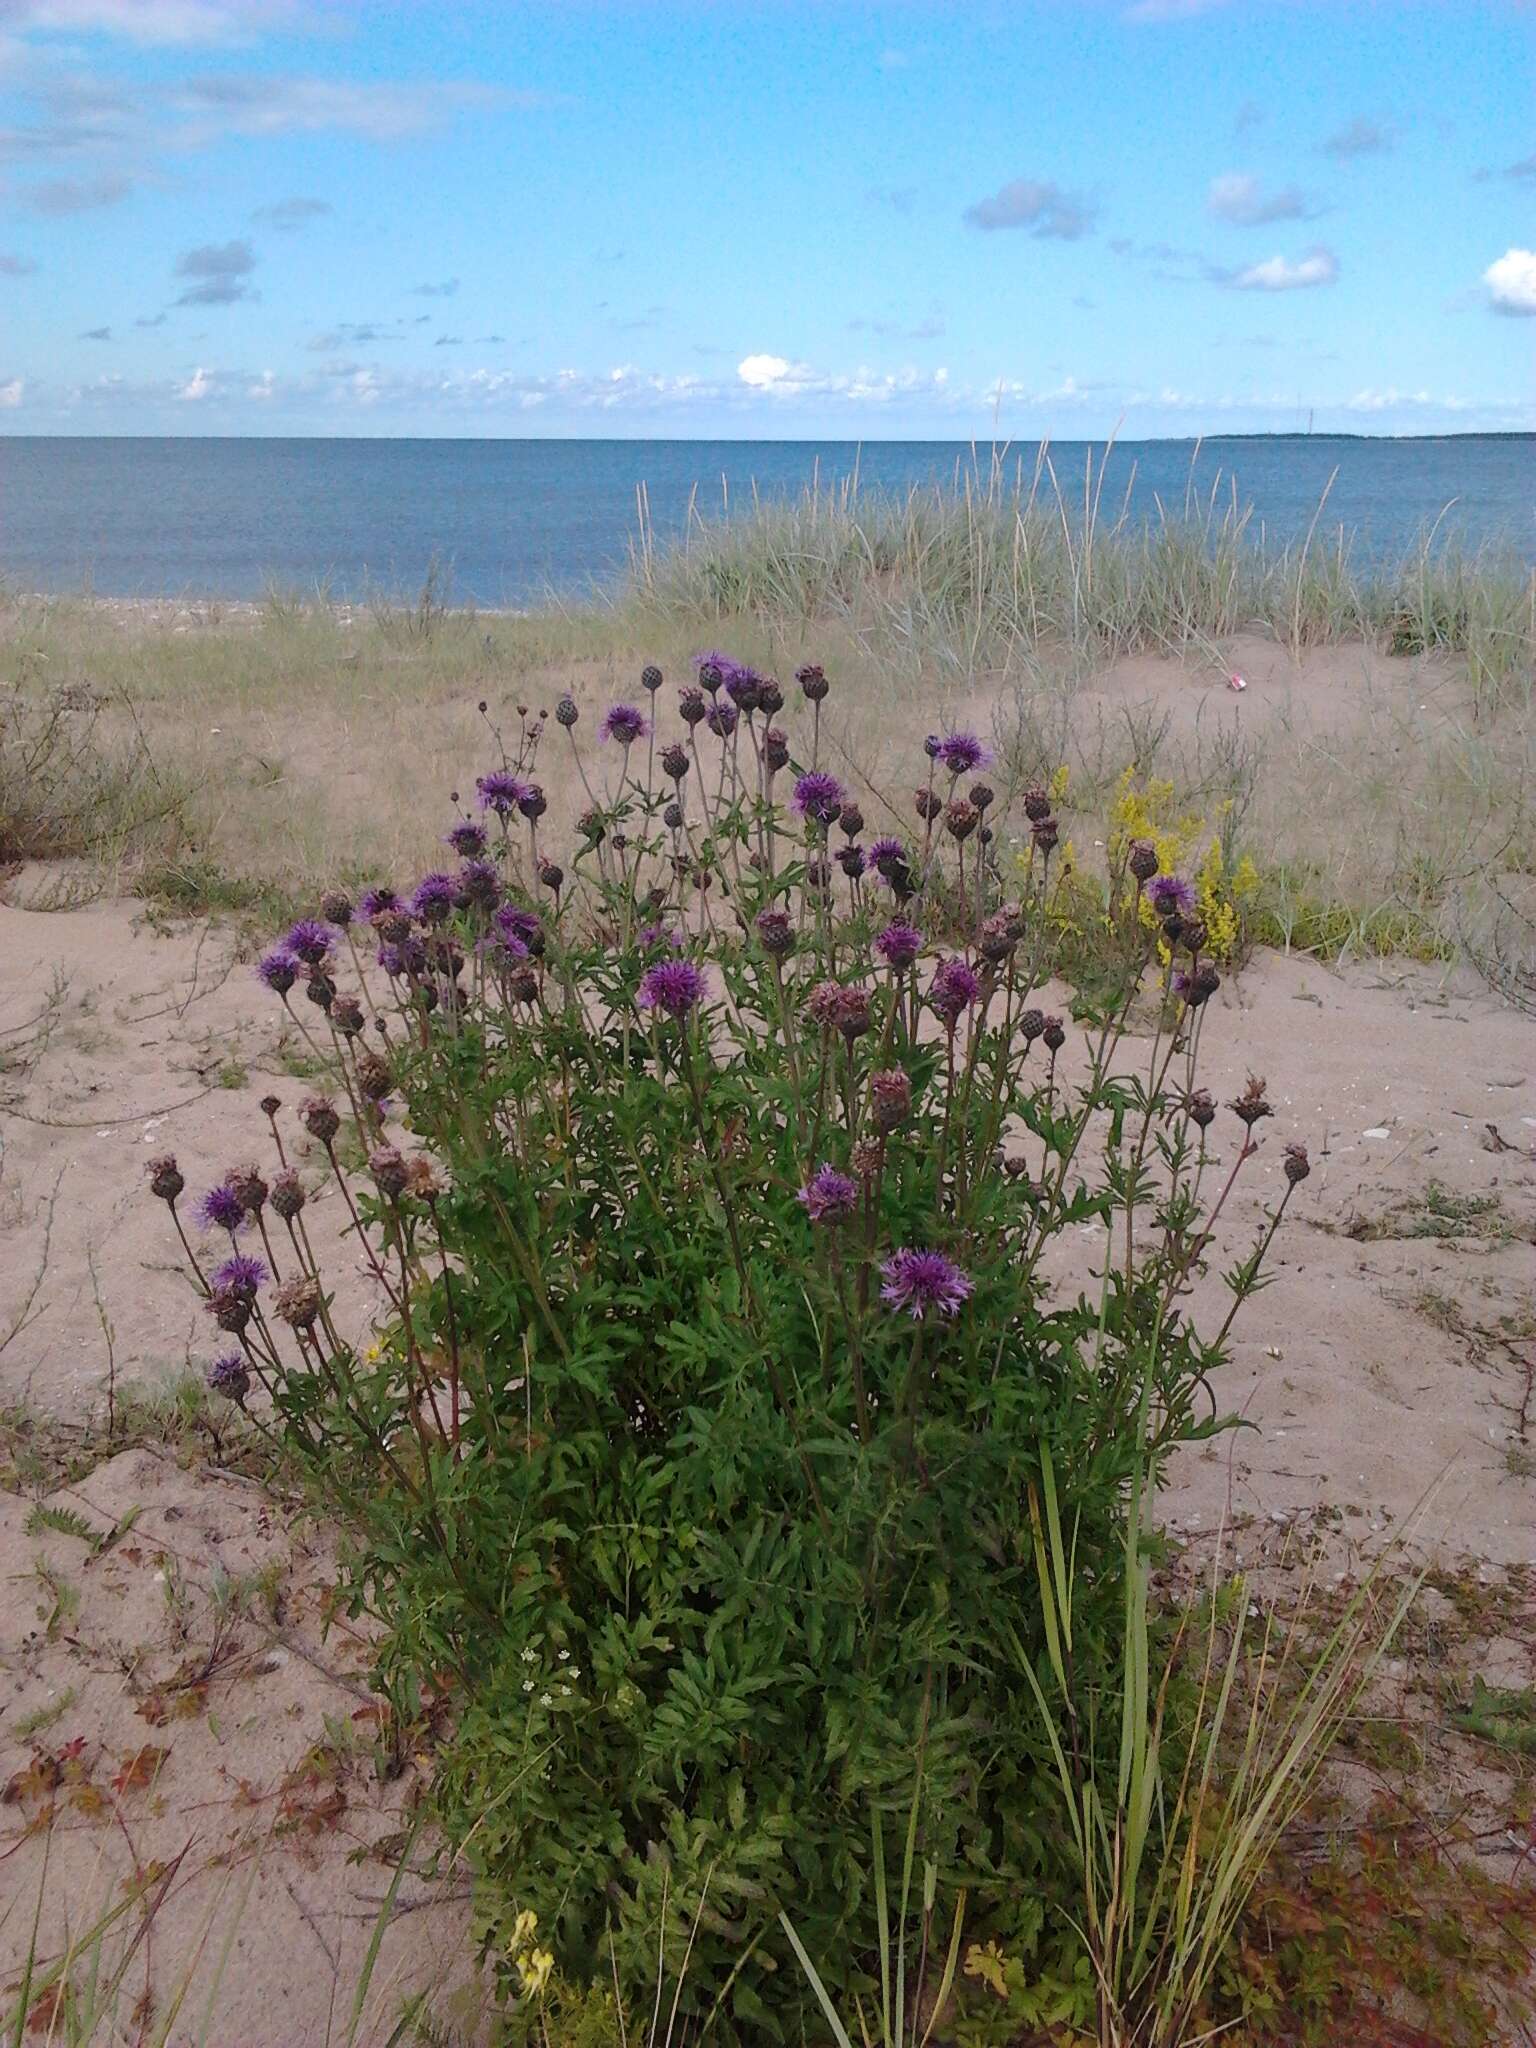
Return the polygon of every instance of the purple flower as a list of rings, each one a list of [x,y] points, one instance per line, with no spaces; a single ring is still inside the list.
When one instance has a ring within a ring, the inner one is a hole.
[[[542,923],[536,912],[508,903],[495,913],[495,923],[503,938],[509,941],[516,940],[527,954],[543,953],[544,945],[544,932]]]
[[[921,950],[922,936],[918,930],[903,922],[897,921],[888,925],[875,939],[875,949],[892,969],[900,971],[912,965]]]
[[[223,1229],[233,1236],[247,1220],[247,1213],[239,1196],[230,1185],[221,1184],[210,1189],[202,1198],[197,1209],[198,1220],[204,1228],[210,1230]]]
[[[838,778],[826,771],[812,770],[800,776],[794,785],[793,808],[802,815],[825,827],[835,822],[846,799],[846,794]]]
[[[599,740],[616,740],[626,748],[645,736],[649,729],[648,721],[640,708],[624,703],[618,703],[609,708],[599,726]]]
[[[923,1320],[930,1308],[945,1316],[953,1316],[973,1291],[973,1281],[956,1265],[939,1251],[901,1248],[882,1264],[882,1299],[894,1309],[907,1311],[916,1320]]]
[[[221,1355],[212,1362],[206,1371],[205,1382],[210,1391],[217,1393],[237,1402],[242,1402],[249,1391],[251,1382],[247,1361],[241,1352],[233,1351]]]
[[[884,878],[889,879],[890,872],[894,869],[907,867],[908,861],[905,846],[899,838],[887,836],[875,839],[868,848],[870,862]]]
[[[484,860],[472,859],[464,862],[453,881],[454,903],[460,907],[494,911],[501,899],[502,885],[499,872],[493,863]]]
[[[503,819],[510,817],[521,805],[533,785],[507,769],[492,771],[477,778],[476,786],[480,807],[493,813]]]
[[[1195,894],[1191,885],[1183,879],[1172,875],[1158,875],[1151,880],[1146,892],[1158,916],[1189,915],[1195,908]]]
[[[302,919],[292,926],[283,943],[285,949],[306,965],[312,967],[318,966],[326,961],[335,943],[335,934],[330,926],[317,919]]]
[[[732,658],[719,650],[706,650],[693,657],[693,665],[705,687],[715,690],[737,672],[737,665]]]
[[[823,1164],[813,1174],[807,1184],[800,1189],[797,1196],[812,1223],[841,1221],[855,1213],[859,1196],[859,1185],[853,1178],[828,1164]]]
[[[708,730],[718,738],[728,738],[735,731],[739,721],[739,714],[734,703],[717,701],[710,706],[705,719]]]
[[[419,939],[409,938],[402,942],[381,944],[378,953],[378,962],[383,971],[392,978],[401,979],[424,974],[428,965],[425,946]]]
[[[660,923],[650,923],[637,930],[635,944],[641,952],[650,952],[662,947],[675,951],[681,950],[684,942],[676,931]]]
[[[944,736],[940,742],[936,757],[952,774],[957,776],[976,771],[992,760],[991,752],[976,735],[964,732],[956,732]]]
[[[462,858],[477,857],[485,853],[487,842],[486,833],[482,827],[468,819],[457,823],[445,836],[444,842]]]
[[[981,993],[981,984],[978,976],[963,960],[953,957],[941,962],[935,972],[929,992],[930,1005],[951,1031],[963,1012],[978,1000]]]
[[[417,886],[412,899],[412,911],[426,924],[438,924],[446,920],[454,910],[458,886],[453,878],[444,873],[434,872],[423,876]]]
[[[763,688],[767,680],[759,672],[747,665],[737,665],[725,677],[725,688],[728,695],[743,713],[756,710],[761,702]]]
[[[221,1263],[210,1276],[211,1287],[216,1292],[226,1292],[248,1301],[253,1299],[257,1291],[269,1278],[268,1268],[260,1258],[236,1254]]]
[[[400,908],[400,899],[394,888],[388,885],[382,885],[364,892],[357,906],[359,918],[368,923],[382,913]]]
[[[687,960],[672,959],[659,962],[649,968],[641,979],[637,1000],[642,1007],[663,1011],[677,1019],[685,1017],[701,1000],[705,991],[704,976],[697,966]]]
[[[279,947],[265,955],[255,969],[256,976],[269,989],[283,997],[292,988],[299,975],[302,965],[297,956],[284,947]]]

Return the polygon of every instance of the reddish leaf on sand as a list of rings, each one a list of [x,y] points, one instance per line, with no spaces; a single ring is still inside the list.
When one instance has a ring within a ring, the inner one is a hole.
[[[154,1745],[145,1745],[136,1750],[123,1753],[120,1768],[111,1781],[114,1789],[120,1794],[149,1787],[153,1784],[169,1752],[166,1747]]]

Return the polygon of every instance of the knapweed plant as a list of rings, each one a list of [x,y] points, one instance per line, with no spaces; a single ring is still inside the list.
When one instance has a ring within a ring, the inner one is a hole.
[[[1052,1759],[1019,1658],[1050,1670],[1031,1516],[1047,1452],[1071,1553],[1074,1673],[1113,1685],[1123,1637],[1125,1528],[1131,1475],[1220,1425],[1209,1379],[1285,1200],[1229,1274],[1231,1305],[1204,1336],[1189,1315],[1225,1201],[1269,1111],[1257,1079],[1224,1114],[1199,1083],[1199,1041],[1218,980],[1188,886],[1136,841],[1111,876],[1109,997],[1065,1020],[1047,1008],[1059,824],[1047,791],[1018,792],[1019,825],[984,780],[988,750],[963,731],[929,737],[905,800],[850,787],[827,763],[822,670],[799,670],[793,719],[774,679],[709,654],[658,732],[659,670],[582,745],[575,701],[521,722],[445,835],[450,859],[409,890],[326,897],[258,969],[336,1080],[329,1093],[266,1107],[278,1163],[229,1172],[186,1225],[175,1161],[153,1164],[224,1349],[210,1377],[306,1461],[361,1533],[350,1569],[354,1600],[385,1623],[378,1680],[406,1716],[429,1695],[447,1729],[434,1790],[447,1839],[476,1872],[479,1925],[514,1997],[539,1999],[510,1959],[532,1913],[559,1983],[617,1984],[626,2004],[683,1961],[681,2017],[735,2039],[786,2039],[820,2022],[778,1921],[785,1910],[826,1986],[856,2001],[880,1985],[877,1844],[900,1840],[920,1787],[919,1857],[977,1927],[1021,1896],[1072,1897],[1058,1814],[1041,1790]],[[345,1328],[324,1263],[337,1244],[376,1292],[372,1328]],[[570,844],[550,845],[542,776],[558,765],[588,799]],[[1068,1902],[1040,1934],[1038,1967],[1071,1969],[1076,1940]],[[1290,1150],[1286,1194],[1307,1168]]]

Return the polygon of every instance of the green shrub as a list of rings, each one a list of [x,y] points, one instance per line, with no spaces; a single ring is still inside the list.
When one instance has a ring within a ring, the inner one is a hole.
[[[298,1116],[386,1304],[374,1344],[349,1343],[335,1326],[304,1219],[314,1192],[243,1169],[204,1203],[215,1230],[254,1219],[279,1285],[239,1261],[197,1265],[216,1323],[239,1341],[213,1377],[240,1400],[260,1381],[284,1436],[357,1523],[352,1599],[385,1623],[378,1676],[402,1717],[447,1710],[435,1805],[449,1841],[476,1874],[477,1925],[511,1992],[542,1995],[519,1962],[531,1913],[563,1987],[607,1986],[638,2009],[661,1964],[684,2017],[736,2040],[797,2037],[817,2010],[777,1926],[782,1910],[839,2001],[878,1987],[884,1841],[902,1839],[979,1920],[1041,1898],[1031,1968],[1070,1983],[1080,1964],[1060,1818],[1042,1789],[1052,1760],[1024,1668],[1045,1675],[1052,1654],[1030,1519],[1046,1452],[1073,1545],[1074,1672],[1111,1681],[1123,1646],[1125,1528],[1132,1475],[1219,1426],[1208,1384],[1233,1316],[1202,1337],[1186,1307],[1213,1240],[1211,1100],[1196,1084],[1197,1029],[1217,979],[1181,882],[1147,876],[1144,846],[1126,847],[1102,926],[1105,969],[1071,1029],[1037,1005],[1053,962],[1056,823],[1044,790],[1025,794],[1028,857],[1015,863],[991,792],[962,793],[985,751],[963,734],[930,751],[914,837],[864,845],[857,807],[816,761],[820,712],[807,711],[798,757],[769,720],[778,688],[726,664],[739,721],[715,709],[657,758],[638,710],[610,715],[569,867],[539,847],[538,720],[480,785],[486,827],[464,818],[450,834],[465,864],[401,902],[328,900],[260,968],[287,1004],[300,989],[343,1076],[362,1173],[348,1174],[339,1112],[313,1097]],[[1124,1071],[1125,1019],[1145,975],[1161,973],[1173,1023]],[[1256,1150],[1264,1084],[1239,1098],[1223,1185]],[[1233,1311],[1254,1285],[1285,1198],[1229,1276]],[[165,1160],[151,1174],[175,1211],[182,1178]],[[424,1149],[407,1160],[389,1137],[398,1119]],[[339,990],[340,962],[358,962],[359,996]],[[1284,1195],[1307,1171],[1290,1147]]]

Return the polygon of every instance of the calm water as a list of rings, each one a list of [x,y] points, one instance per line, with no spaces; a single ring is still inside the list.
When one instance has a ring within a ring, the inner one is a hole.
[[[356,598],[371,588],[413,592],[434,556],[451,570],[453,598],[489,606],[521,605],[551,592],[578,596],[620,573],[636,526],[636,487],[644,484],[658,539],[682,528],[692,492],[709,515],[758,494],[780,497],[857,472],[863,486],[890,491],[950,480],[973,459],[968,445],[941,443],[256,439],[0,437],[0,576],[17,588],[124,596],[259,596],[270,586]],[[1201,445],[1194,473],[1198,487],[1235,488],[1268,540],[1298,540],[1306,531],[1331,473],[1338,470],[1321,530],[1350,529],[1364,555],[1392,560],[1452,506],[1441,532],[1467,543],[1497,542],[1536,558],[1536,436],[1369,441],[1319,436],[1302,439],[1210,440]],[[1102,503],[1117,510],[1128,487],[1134,513],[1183,505],[1194,450],[1192,442],[1119,443],[1111,457]],[[1101,444],[1054,443],[1051,454],[1064,490],[1078,494],[1090,452],[1097,468]],[[1029,475],[1036,451],[1028,443],[1008,453]]]

